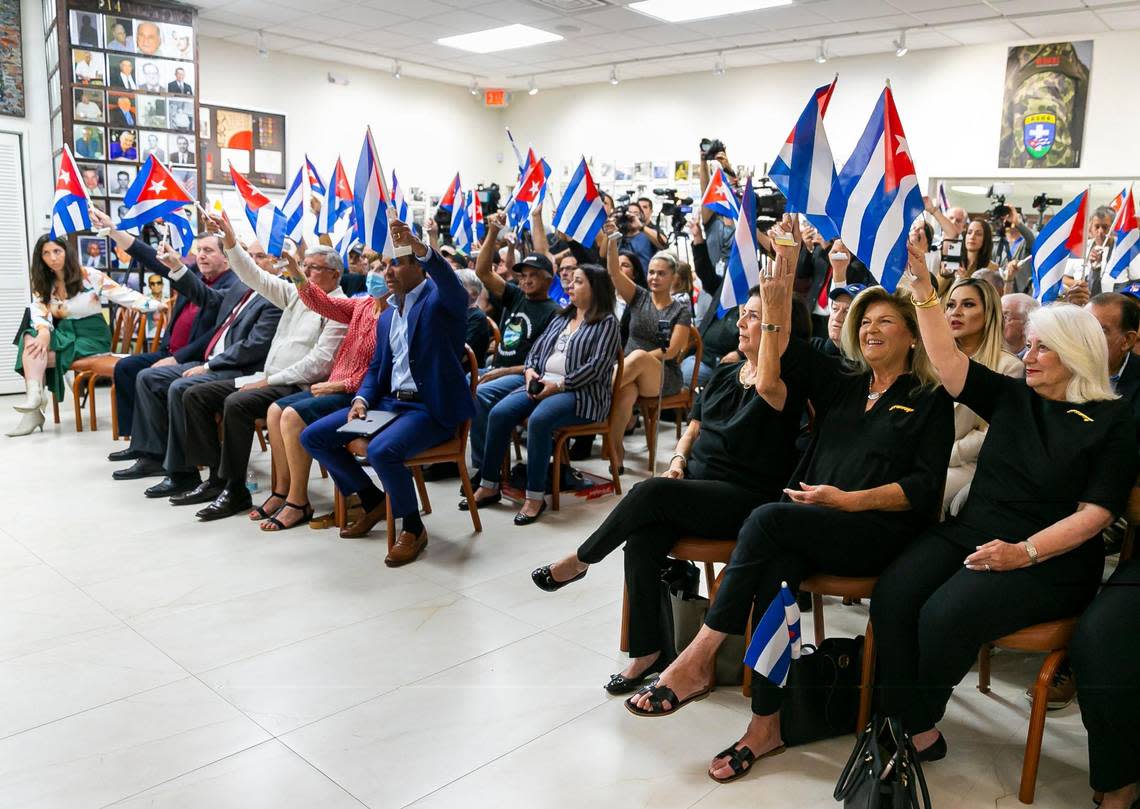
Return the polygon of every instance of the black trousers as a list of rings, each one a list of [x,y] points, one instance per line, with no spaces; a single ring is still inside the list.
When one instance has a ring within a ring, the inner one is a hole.
[[[823,507],[790,503],[772,503],[758,507],[744,523],[715,601],[708,612],[705,623],[711,629],[728,634],[744,634],[750,611],[755,607],[757,618],[766,609],[785,581],[794,594],[803,578],[815,573],[849,576],[870,576],[879,574],[900,552],[910,537],[905,517],[877,512],[849,513]],[[783,690],[762,675],[752,680],[752,711],[759,715],[770,715],[779,711]]]
[[[645,656],[661,650],[661,575],[669,550],[682,536],[697,536],[718,539],[734,538],[747,515],[766,498],[762,495],[731,483],[707,480],[653,478],[635,485],[577,551],[579,560],[592,564],[598,563],[625,541],[625,577],[629,600],[629,654],[633,657]]]
[[[113,376],[115,388],[118,433],[123,436],[131,436],[135,398],[135,385],[138,374],[158,361],[170,356],[168,352],[158,351],[124,357],[115,364]]]
[[[953,689],[969,671],[983,644],[1031,625],[1081,614],[1095,593],[1103,567],[1103,557],[1086,547],[1032,566],[1001,572],[970,571],[962,563],[975,547],[994,538],[953,522],[932,528],[911,544],[879,579],[870,604],[876,640],[877,657],[876,670],[879,705],[886,713],[899,717],[911,734],[930,730],[943,716]]]
[[[1091,786],[1096,791],[1111,792],[1140,781],[1140,649],[1136,641],[1140,631],[1140,558],[1121,564],[1080,620],[1070,651],[1083,722],[1088,732]]]
[[[190,466],[207,466],[231,486],[244,486],[256,420],[266,417],[270,405],[278,399],[298,391],[299,387],[291,385],[270,385],[248,390],[236,390],[233,379],[203,383],[187,390],[183,398],[186,415],[188,439],[185,453],[187,462]],[[215,417],[222,412],[222,437],[220,442]]]

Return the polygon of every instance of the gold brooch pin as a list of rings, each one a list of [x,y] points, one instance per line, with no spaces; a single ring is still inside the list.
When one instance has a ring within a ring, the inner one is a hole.
[[[1065,412],[1074,414],[1080,417],[1085,423],[1091,423],[1095,420],[1088,416],[1079,410],[1075,409],[1070,409]]]
[[[889,412],[892,411],[898,410],[905,413],[912,413],[914,412],[913,408],[908,407],[901,405],[895,405],[889,407]]]

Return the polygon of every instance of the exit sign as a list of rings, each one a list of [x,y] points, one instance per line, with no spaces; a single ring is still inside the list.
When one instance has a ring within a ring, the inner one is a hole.
[[[505,107],[509,105],[510,99],[510,94],[503,89],[500,88],[496,89],[488,89],[484,90],[484,102],[486,107]]]

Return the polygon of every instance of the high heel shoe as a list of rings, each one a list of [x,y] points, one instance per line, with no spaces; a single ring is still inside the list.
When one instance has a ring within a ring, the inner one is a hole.
[[[918,751],[918,757],[920,761],[927,762],[933,762],[945,758],[948,752],[948,746],[944,736],[940,733],[938,739],[922,751]]]
[[[28,412],[23,413],[21,420],[17,426],[12,430],[5,434],[9,437],[17,437],[27,435],[32,433],[38,428],[42,433],[45,420],[45,414],[38,409]]]
[[[24,402],[13,406],[16,411],[22,413],[30,413],[36,411],[41,411],[46,407],[47,401],[46,389],[42,382],[30,381],[26,383],[26,398]]]

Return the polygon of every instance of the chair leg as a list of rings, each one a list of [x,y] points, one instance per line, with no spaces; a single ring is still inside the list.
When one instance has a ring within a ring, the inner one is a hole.
[[[89,377],[87,383],[87,388],[89,424],[90,431],[97,431],[96,403],[95,400],[95,384],[97,380],[96,376],[93,372]]]
[[[676,438],[678,441],[682,436],[682,424],[684,417],[686,411],[682,408],[677,408],[675,412],[676,418],[675,426]]]
[[[617,458],[617,450],[613,443],[608,441],[608,434],[603,437],[603,451],[609,459],[610,463],[610,471],[616,494],[620,495],[622,493],[619,470],[620,465]]]
[[[719,582],[715,575],[715,570],[713,562],[705,562],[704,567],[705,577],[707,586],[709,603],[710,607],[715,597],[719,584]]]
[[[386,522],[388,549],[390,553],[393,547],[394,547],[396,535],[394,516],[391,507],[390,501],[386,510]]]
[[[321,475],[322,479],[328,479],[328,474],[327,470],[322,463],[318,463],[319,470]]]
[[[347,500],[341,493],[338,488],[334,487],[334,522],[338,528],[344,528],[347,524]]]
[[[83,420],[80,402],[80,390],[81,384],[85,377],[83,372],[75,375],[72,386],[72,394],[74,410],[76,432],[83,432]]]
[[[984,644],[979,651],[978,660],[978,667],[979,671],[978,680],[978,690],[982,693],[987,695],[990,691],[990,656],[991,644]]]
[[[872,623],[869,619],[866,626],[863,648],[863,658],[861,675],[859,708],[855,730],[856,736],[860,733],[870,720],[871,709],[874,681],[875,657],[875,648]]]
[[[515,454],[516,462],[522,462],[522,453],[521,434],[518,428],[512,431],[512,441]],[[509,450],[507,457],[509,460]]]
[[[56,397],[53,390],[52,397],[53,417],[55,425],[60,423],[59,401]]]
[[[813,621],[815,636],[815,644],[818,646],[826,636],[825,628],[823,602],[822,594],[812,593],[813,617]]]
[[[643,410],[643,417],[646,434],[648,453],[647,471],[653,471],[657,447],[657,426],[658,412],[656,407],[645,407]]]
[[[265,433],[262,429],[255,430],[255,434],[259,443],[262,452],[267,452],[267,445]]]
[[[561,475],[562,455],[568,440],[567,436],[559,433],[555,446],[553,454],[553,464],[552,471],[553,475],[552,486],[552,511],[558,511],[560,506],[560,485]]]
[[[422,507],[421,511],[425,515],[431,514],[431,508],[421,466],[414,466],[412,471]]]
[[[625,653],[629,653],[629,633],[630,607],[629,602],[628,587],[623,584],[623,591],[622,612],[619,645],[619,650]]]
[[[1041,752],[1048,699],[1048,691],[1056,671],[1067,656],[1067,650],[1055,650],[1047,656],[1038,674],[1034,687],[1034,697],[1026,743],[1020,786],[1018,796],[1021,802],[1027,804],[1034,803],[1035,787]]]
[[[118,441],[120,437],[118,431],[117,414],[116,387],[112,376],[112,382],[110,392],[110,404],[112,424],[112,433],[113,441]]]
[[[476,533],[481,532],[482,528],[477,504],[474,495],[474,491],[464,457],[461,453],[457,459],[462,488],[467,499],[469,513]]]

